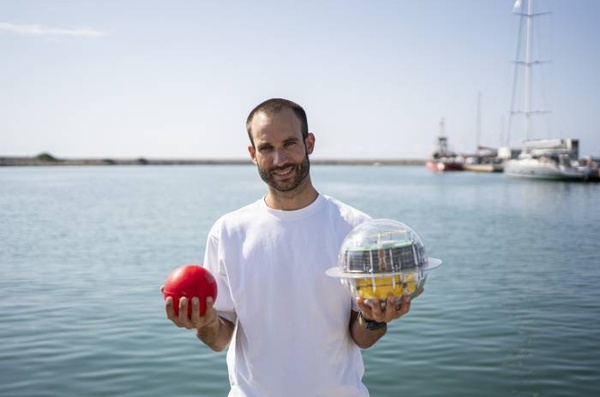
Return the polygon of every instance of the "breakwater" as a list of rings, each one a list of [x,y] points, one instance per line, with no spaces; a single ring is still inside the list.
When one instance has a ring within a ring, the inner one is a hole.
[[[58,158],[48,155],[40,155],[31,157],[25,156],[0,156],[0,166],[99,166],[122,165],[236,165],[251,164],[250,159],[175,159],[147,158],[143,157],[137,158]],[[340,165],[425,165],[425,159],[317,159],[311,158],[311,164]]]

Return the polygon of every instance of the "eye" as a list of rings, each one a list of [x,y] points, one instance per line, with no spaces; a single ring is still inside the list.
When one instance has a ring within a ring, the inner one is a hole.
[[[291,147],[295,146],[298,142],[298,141],[294,139],[295,140],[289,140],[284,142],[284,146],[288,148]]]
[[[266,144],[265,145],[261,145],[258,147],[258,151],[262,153],[266,153],[272,150],[274,148],[270,145]]]

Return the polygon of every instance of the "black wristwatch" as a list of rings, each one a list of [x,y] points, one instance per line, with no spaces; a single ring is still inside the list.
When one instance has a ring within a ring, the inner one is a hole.
[[[365,322],[366,326],[367,329],[372,331],[376,330],[381,329],[387,326],[387,322],[376,322],[378,321],[368,319],[363,316],[362,312],[359,311],[359,316],[362,317],[363,321]]]

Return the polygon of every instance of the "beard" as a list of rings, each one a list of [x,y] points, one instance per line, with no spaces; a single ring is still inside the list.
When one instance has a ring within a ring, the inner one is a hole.
[[[261,178],[268,186],[280,192],[288,192],[297,188],[305,179],[309,175],[310,165],[308,154],[306,154],[304,160],[299,163],[288,163],[282,166],[265,169],[258,166],[258,170]],[[278,181],[272,172],[289,168],[289,167],[293,167],[294,172],[294,176],[291,180],[285,181]]]

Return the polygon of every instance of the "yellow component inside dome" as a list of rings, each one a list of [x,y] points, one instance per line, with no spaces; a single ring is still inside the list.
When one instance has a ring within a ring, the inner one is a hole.
[[[417,281],[413,273],[386,277],[378,277],[363,278],[355,280],[355,286],[358,296],[364,299],[378,299],[382,300],[387,298],[391,294],[396,297],[400,297],[403,295],[411,295],[417,290]]]

